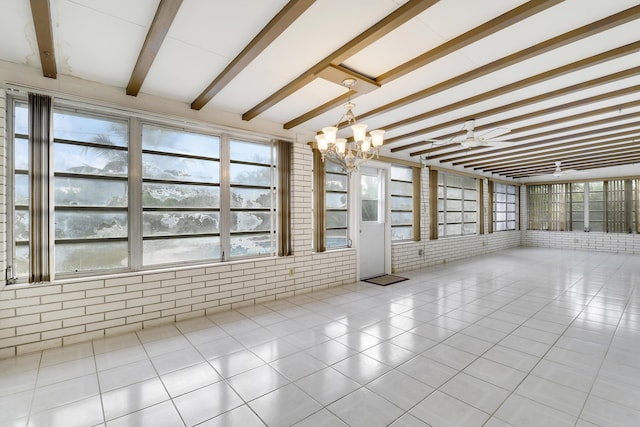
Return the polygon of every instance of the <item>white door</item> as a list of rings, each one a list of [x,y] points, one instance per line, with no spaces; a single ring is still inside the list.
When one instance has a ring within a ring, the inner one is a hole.
[[[360,167],[360,203],[359,222],[360,226],[359,249],[360,278],[364,279],[385,274],[386,266],[386,261],[385,257],[386,251],[385,202],[385,169]]]

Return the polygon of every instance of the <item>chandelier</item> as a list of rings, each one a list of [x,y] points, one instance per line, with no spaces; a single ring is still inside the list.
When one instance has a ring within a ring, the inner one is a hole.
[[[355,171],[359,170],[359,166],[364,162],[378,157],[379,153],[379,149],[383,144],[384,130],[371,130],[368,137],[366,133],[367,125],[363,124],[357,123],[355,115],[353,111],[355,104],[351,102],[351,98],[352,88],[356,85],[356,80],[352,78],[348,78],[341,83],[348,88],[348,99],[346,104],[344,104],[345,111],[336,126],[325,127],[320,134],[316,135],[316,139],[318,150],[320,151],[323,163],[326,157],[341,165],[347,175]],[[345,138],[337,138],[338,126],[345,118],[353,133],[353,141],[349,141]]]

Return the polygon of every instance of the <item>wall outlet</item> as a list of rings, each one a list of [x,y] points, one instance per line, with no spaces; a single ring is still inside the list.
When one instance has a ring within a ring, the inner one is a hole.
[[[295,272],[295,269],[294,268],[290,268],[289,271],[289,275],[290,277],[294,276]]]
[[[418,252],[418,256],[424,256],[424,249],[419,249]]]

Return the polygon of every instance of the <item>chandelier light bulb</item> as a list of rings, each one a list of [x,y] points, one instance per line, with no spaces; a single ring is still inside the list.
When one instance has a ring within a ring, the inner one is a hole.
[[[361,151],[365,153],[368,153],[371,147],[371,137],[365,137],[361,145]]]
[[[353,137],[355,142],[361,142],[365,140],[366,134],[367,125],[365,124],[355,124],[351,126],[351,128],[353,132]]]
[[[337,127],[332,126],[330,127],[326,127],[321,130],[324,134],[327,143],[330,144],[335,144],[336,142],[336,137],[338,129]]]
[[[327,151],[328,147],[328,142],[325,135],[323,134],[319,134],[314,138],[316,138],[317,146],[320,151],[324,154]]]
[[[344,138],[337,138],[335,142],[337,149],[338,153],[343,154],[345,153],[346,147],[346,139]]]
[[[377,129],[379,130],[372,130],[370,133],[372,139],[372,143],[373,147],[377,148],[383,145],[383,139],[385,131],[383,130]]]

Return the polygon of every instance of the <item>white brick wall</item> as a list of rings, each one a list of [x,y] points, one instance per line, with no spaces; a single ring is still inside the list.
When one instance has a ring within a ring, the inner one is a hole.
[[[292,256],[221,264],[216,264],[143,273],[124,274],[99,278],[69,280],[39,286],[13,285],[0,289],[0,358],[125,332],[138,330],[155,325],[312,291],[355,281],[356,261],[354,249],[317,253],[312,252],[312,223],[311,208],[312,162],[311,151],[304,141],[294,143],[292,173]],[[4,154],[5,140],[1,134],[0,145]],[[4,108],[4,91],[0,91],[2,98],[0,108]],[[4,160],[1,167],[3,177],[5,173]],[[4,228],[5,218],[1,215],[0,220]],[[2,251],[6,245],[3,236]]]

